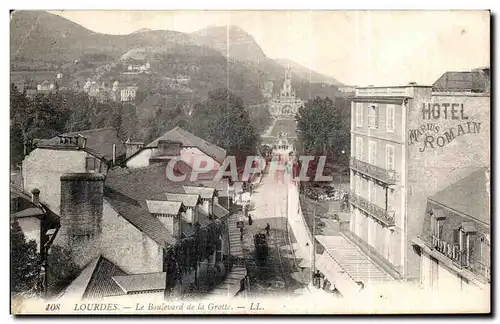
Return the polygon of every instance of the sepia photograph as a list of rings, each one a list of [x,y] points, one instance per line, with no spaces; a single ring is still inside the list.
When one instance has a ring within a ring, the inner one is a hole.
[[[276,315],[299,314],[359,315],[380,314],[489,314],[491,310],[491,119],[491,11],[480,10],[10,10],[10,23],[10,114],[10,314],[15,315]]]

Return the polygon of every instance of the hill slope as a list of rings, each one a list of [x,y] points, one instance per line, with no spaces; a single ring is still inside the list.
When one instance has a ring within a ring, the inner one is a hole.
[[[320,73],[305,67],[296,62],[287,59],[283,59],[279,58],[280,59],[273,59],[282,66],[285,67],[289,64],[292,69],[293,73],[302,78],[306,80],[310,79],[311,83],[323,83],[336,86],[342,86],[343,84],[336,79],[330,76],[324,75]]]

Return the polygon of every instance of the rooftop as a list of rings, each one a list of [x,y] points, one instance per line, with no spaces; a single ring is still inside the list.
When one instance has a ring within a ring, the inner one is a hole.
[[[42,139],[37,143],[38,147],[51,148],[55,149],[62,148],[72,148],[85,150],[92,154],[109,160],[113,160],[113,145],[116,144],[116,157],[120,156],[126,153],[126,150],[124,145],[118,137],[117,130],[113,127],[106,127],[104,128],[71,132],[59,135],[50,139]],[[74,144],[60,144],[60,136],[74,137],[80,135],[81,135],[87,139],[85,148],[81,148]]]
[[[158,146],[158,142],[161,140],[176,142],[181,142],[184,147],[196,147],[204,153],[213,158],[216,162],[222,163],[226,157],[227,153],[224,149],[214,144],[208,142],[201,138],[200,138],[178,126],[177,126],[166,133],[145,146],[148,148],[153,148]]]
[[[183,206],[182,202],[176,201],[162,201],[146,200],[147,205],[148,209],[151,214],[177,215],[181,210]]]
[[[161,290],[165,290],[166,280],[166,274],[167,273],[163,272],[155,273],[139,274],[116,276],[112,278],[116,283],[125,293],[142,292],[147,292]]]
[[[485,224],[490,225],[490,209],[489,180],[489,169],[485,167],[479,169],[430,197],[429,200],[437,203],[455,211],[477,220]]]

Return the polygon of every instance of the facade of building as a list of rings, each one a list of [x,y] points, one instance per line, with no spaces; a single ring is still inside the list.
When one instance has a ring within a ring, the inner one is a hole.
[[[210,170],[218,171],[225,159],[227,154],[225,150],[198,137],[179,127],[174,128],[152,142],[140,148],[133,154],[127,158],[126,165],[129,168],[135,168],[144,167],[153,163],[162,161],[166,162],[173,157],[180,158],[191,169],[196,166],[200,166],[203,162],[214,166]]]
[[[127,86],[120,90],[120,100],[123,102],[127,102],[135,100],[136,95],[137,91],[137,86],[133,85],[134,86]]]
[[[427,198],[477,168],[488,164],[490,159],[490,139],[489,135],[490,113],[490,93],[456,92],[436,92],[429,86],[410,85],[399,87],[377,87],[357,88],[352,104],[351,137],[351,154],[350,233],[360,241],[365,249],[386,268],[390,268],[397,277],[413,280],[419,278],[420,258],[413,250],[409,242],[421,230]]]
[[[165,253],[174,247],[178,240],[192,236],[195,232],[195,224],[199,224],[202,229],[212,225],[217,219],[223,221],[230,213],[218,203],[213,187],[200,187],[193,183],[170,183],[166,177],[165,166],[159,164],[144,168],[131,170],[118,168],[110,171],[105,178],[99,173],[80,173],[66,174],[61,177],[61,195],[62,199],[61,228],[54,242],[55,245],[67,247],[73,259],[81,269],[80,278],[88,276],[88,266],[102,258],[120,270],[119,276],[143,276],[148,277],[154,274],[162,274],[165,278],[166,264]],[[222,261],[223,257],[228,255],[228,233],[220,234],[218,247],[207,260],[200,260],[199,268],[183,276],[181,291],[185,290],[194,279],[196,270],[200,273]],[[84,296],[84,291],[93,289],[89,281],[83,282],[77,278],[67,289],[64,295],[74,297],[80,293],[85,299],[92,296]],[[108,296],[110,292],[106,290],[93,296],[100,298]],[[163,292],[166,285],[164,277],[162,283],[157,289]],[[144,284],[140,293],[152,293]],[[117,295],[128,294],[127,289],[117,291]],[[114,279],[106,284],[113,286]],[[119,287],[124,288],[120,283]]]
[[[105,128],[68,133],[49,139],[39,140],[35,149],[26,156],[22,163],[23,190],[29,192],[35,188],[40,190],[40,201],[59,214],[60,197],[60,177],[66,173],[76,173],[89,172],[106,174],[109,167],[125,155],[125,147],[118,137],[116,129],[109,127]]]
[[[305,104],[301,99],[297,97],[295,91],[292,87],[292,75],[290,67],[287,67],[285,74],[285,79],[283,87],[278,95],[271,101],[270,106],[270,112],[273,117],[278,118],[286,117],[287,118],[293,118],[300,108]]]
[[[453,184],[428,198],[421,232],[418,237],[413,239],[414,248],[421,257],[420,282],[424,288],[443,293],[470,292],[481,290],[489,293],[491,276],[491,244],[489,179],[490,175],[490,168],[484,167],[479,169]]]

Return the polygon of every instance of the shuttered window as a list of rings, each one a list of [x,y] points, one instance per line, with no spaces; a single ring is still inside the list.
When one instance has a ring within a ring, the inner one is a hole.
[[[378,128],[379,122],[379,110],[377,106],[375,105],[370,105],[368,117],[369,119],[368,123],[370,128]]]
[[[357,127],[362,127],[363,125],[363,104],[361,103],[356,103],[356,123]]]
[[[93,157],[86,157],[86,171],[89,172],[93,172],[97,170],[98,170],[98,165],[97,160]]]
[[[391,104],[389,104],[387,105],[386,116],[386,127],[387,131],[392,132],[395,130],[395,115],[394,117],[395,111],[395,105]]]
[[[377,142],[373,141],[370,141],[370,148],[369,163],[375,165],[376,165],[377,147]]]
[[[389,170],[395,170],[394,159],[394,147],[395,146],[387,144],[389,145],[386,145],[386,169]]]
[[[356,158],[359,160],[363,160],[363,138],[361,137],[357,137],[356,140]]]

